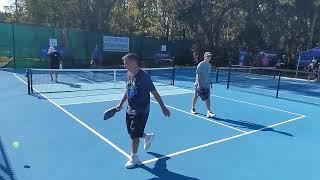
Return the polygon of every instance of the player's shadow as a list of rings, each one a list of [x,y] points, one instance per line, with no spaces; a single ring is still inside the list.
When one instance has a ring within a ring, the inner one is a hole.
[[[2,142],[0,137],[0,180],[15,180],[15,178],[13,170],[11,168],[10,163],[5,150]]]
[[[171,158],[169,157],[163,156],[163,155],[151,152],[148,152],[148,154],[150,154],[159,159],[155,164],[153,168],[151,168],[145,165],[140,165],[139,168],[143,169],[154,175],[154,176],[157,176],[148,180],[200,180],[197,178],[190,177],[173,172],[167,169],[167,161]]]
[[[72,88],[81,88],[81,85],[77,84],[68,83],[66,82],[58,81],[55,83],[60,84],[67,85],[71,87]]]
[[[43,94],[47,94],[63,92],[73,92],[81,90],[81,88],[82,86],[78,84],[74,84],[60,81],[57,81],[56,84],[60,84],[68,86],[73,89],[71,89],[67,90],[59,89],[56,88],[55,90],[54,86],[51,90],[49,85],[47,89],[40,91],[42,92],[36,92],[38,91],[34,90],[32,95],[38,98],[39,99],[47,99],[40,95]],[[49,92],[46,92],[47,91]],[[51,91],[53,92],[50,92]]]
[[[211,118],[214,120],[227,123],[233,126],[233,127],[242,128],[253,130],[258,130],[266,132],[273,132],[288,136],[293,137],[295,136],[291,134],[286,132],[276,130],[273,128],[272,128],[262,125],[250,122],[241,120],[234,120],[222,118],[216,117],[215,118]],[[204,117],[204,114],[200,114],[203,115]]]

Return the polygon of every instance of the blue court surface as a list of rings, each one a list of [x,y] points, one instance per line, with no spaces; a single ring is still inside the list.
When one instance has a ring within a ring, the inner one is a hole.
[[[241,85],[235,84],[227,91],[225,83],[214,83],[211,92],[211,103],[217,116],[214,120],[207,118],[204,103],[199,99],[197,106],[198,114],[194,115],[190,114],[191,100],[193,94],[194,68],[180,68],[176,73],[175,85],[155,83],[157,89],[171,112],[171,118],[165,118],[159,106],[153,98],[146,132],[153,132],[156,136],[151,148],[147,153],[143,149],[143,140],[140,145],[139,154],[143,164],[134,169],[128,170],[124,166],[130,155],[130,140],[126,130],[124,109],[108,121],[103,121],[103,112],[118,103],[124,91],[124,83],[120,82],[116,84],[110,83],[101,84],[89,78],[73,84],[68,83],[34,84],[34,95],[27,95],[27,81],[24,70],[0,70],[1,91],[0,120],[0,146],[1,150],[0,167],[0,180],[78,180],[135,179],[188,180],[194,179],[217,180],[303,180],[319,180],[320,158],[320,105],[313,103],[308,103],[291,99],[285,96],[278,98],[262,94],[269,90],[267,84],[264,90],[260,80],[260,89],[255,86],[245,86],[245,81]],[[315,102],[320,102],[319,92],[320,84],[314,85],[315,93],[310,95],[306,92],[303,96],[311,99]],[[301,96],[294,89],[290,89],[290,96]],[[17,141],[21,144],[18,148],[14,148],[12,143]],[[43,92],[55,89],[60,92]],[[294,80],[295,84],[306,83]],[[288,89],[280,93],[286,94]],[[41,75],[45,79],[50,77]],[[251,89],[251,92],[244,89]],[[73,78],[79,75],[75,74]]]

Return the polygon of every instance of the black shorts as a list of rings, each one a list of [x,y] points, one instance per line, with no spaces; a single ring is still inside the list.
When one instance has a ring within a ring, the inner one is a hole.
[[[206,101],[210,96],[210,88],[197,88],[196,86],[195,91],[195,93],[199,96],[201,96],[199,97],[203,100],[201,101]]]
[[[59,69],[60,63],[60,62],[55,60],[51,60],[49,63],[49,68],[52,69]]]
[[[128,134],[130,135],[131,139],[138,138],[142,138],[147,121],[148,117],[149,114],[138,114],[134,115],[126,113],[126,122]]]

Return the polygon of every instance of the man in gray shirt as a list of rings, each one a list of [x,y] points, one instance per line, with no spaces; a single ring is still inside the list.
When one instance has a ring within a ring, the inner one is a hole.
[[[205,103],[207,108],[207,116],[208,118],[212,118],[216,116],[215,115],[214,112],[213,114],[210,108],[210,82],[211,66],[210,62],[212,55],[210,52],[205,52],[204,55],[204,60],[198,64],[196,72],[195,92],[195,93],[192,100],[192,108],[191,110],[192,114],[196,114],[195,106],[198,98],[200,96],[201,99],[206,102]]]

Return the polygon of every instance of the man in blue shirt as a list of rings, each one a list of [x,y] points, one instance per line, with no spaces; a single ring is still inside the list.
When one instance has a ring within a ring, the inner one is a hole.
[[[128,105],[126,115],[126,120],[127,130],[132,140],[132,152],[131,157],[124,167],[128,168],[132,168],[141,163],[137,154],[140,138],[143,138],[145,142],[144,149],[147,150],[150,148],[152,140],[154,139],[154,134],[146,134],[144,131],[147,121],[150,109],[150,93],[152,93],[155,98],[158,102],[161,108],[163,113],[166,117],[170,117],[170,112],[164,104],[153,83],[148,73],[139,68],[139,57],[133,53],[129,53],[122,58],[126,69],[128,70],[127,76],[127,80],[126,91],[118,106],[116,107],[119,112],[124,104],[128,99]]]

